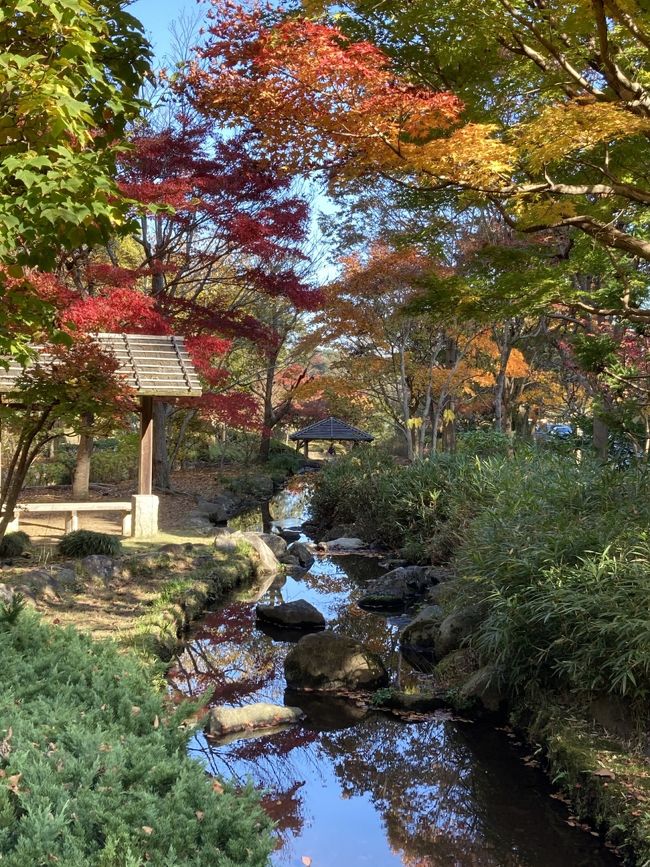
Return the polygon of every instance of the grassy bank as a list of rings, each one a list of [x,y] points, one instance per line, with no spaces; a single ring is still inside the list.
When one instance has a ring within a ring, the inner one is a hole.
[[[154,865],[246,865],[252,867],[265,864],[271,847],[267,824],[251,792],[237,793],[209,779],[199,764],[186,757],[186,745],[192,726],[182,724],[191,708],[173,710],[156,687],[158,670],[131,654],[120,653],[111,641],[96,641],[72,629],[55,628],[39,621],[35,613],[23,611],[15,618],[0,616],[0,651],[3,661],[3,688],[0,694],[0,847],[3,863],[17,867],[62,863],[68,866],[133,867],[146,863]]]
[[[215,545],[211,538],[160,535],[156,540],[129,542],[110,556],[71,558],[51,549],[27,549],[32,561],[24,562],[19,554],[3,568],[4,597],[10,587],[23,592],[29,608],[0,606],[0,652],[4,661],[0,704],[0,858],[9,865],[52,864],[122,867],[220,864],[224,867],[262,867],[273,847],[269,823],[253,791],[238,792],[223,782],[209,779],[200,765],[186,756],[187,743],[197,722],[193,705],[175,706],[165,698],[163,670],[157,659],[169,660],[189,625],[207,606],[239,586],[254,581],[259,559],[252,546],[242,539]]]
[[[353,523],[360,535],[402,550],[406,555],[421,562],[452,562],[458,579],[443,601],[444,612],[480,611],[464,643],[480,667],[489,666],[510,709],[534,740],[544,744],[552,776],[564,787],[582,813],[607,826],[617,843],[624,837],[632,863],[650,863],[650,817],[646,751],[650,728],[647,699],[650,692],[650,622],[647,605],[650,575],[650,476],[645,468],[622,470],[603,466],[585,456],[578,464],[573,455],[525,447],[508,457],[496,447],[486,457],[468,452],[402,467],[372,450],[350,456],[323,471],[314,502],[316,519],[322,523]],[[438,664],[448,674],[449,657]]]
[[[4,566],[2,579],[5,586],[20,590],[46,620],[62,625],[71,625],[98,638],[111,638],[122,646],[133,647],[162,658],[169,659],[185,629],[206,607],[240,584],[253,580],[256,568],[256,556],[253,550],[242,542],[231,547],[214,547],[212,540],[191,538],[184,542],[162,544],[149,541],[138,547],[126,546],[119,556],[112,558],[82,558],[75,561],[56,557],[39,564]]]

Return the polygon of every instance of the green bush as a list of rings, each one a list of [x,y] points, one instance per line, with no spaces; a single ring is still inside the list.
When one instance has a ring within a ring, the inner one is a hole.
[[[480,509],[482,503],[493,501],[498,495],[498,471],[506,459],[491,458],[483,462],[470,455],[441,455],[406,466],[399,465],[390,457],[374,449],[363,449],[329,464],[321,472],[312,502],[313,517],[318,523],[329,525],[354,523],[360,535],[367,540],[376,540],[391,548],[398,549],[411,545],[428,550],[431,559],[437,562],[447,559],[459,543],[470,517]]]
[[[514,445],[514,439],[499,431],[478,429],[459,433],[457,440],[457,449],[460,454],[467,454],[482,457],[498,456],[506,457],[512,452]]]
[[[58,485],[66,485],[71,483],[74,467],[74,456],[72,458],[62,455],[60,459],[52,460],[37,460],[32,464],[27,473],[25,480],[25,486],[29,486],[40,487]]]
[[[505,674],[509,687],[518,692],[525,691],[531,682],[556,691],[569,690],[574,694],[590,695],[610,692],[631,697],[637,702],[646,703],[650,695],[650,621],[647,614],[648,588],[650,584],[650,564],[646,550],[612,558],[608,552],[582,559],[572,566],[551,566],[537,579],[513,592],[495,584],[487,597],[489,612],[475,643],[481,653],[496,662]]]
[[[214,789],[202,766],[185,755],[192,726],[181,724],[193,707],[187,705],[173,711],[151,684],[158,672],[130,654],[120,653],[112,642],[97,642],[71,629],[52,628],[38,622],[35,615],[22,612],[13,625],[0,622],[0,652],[3,662],[3,688],[0,694],[0,737],[5,739],[0,763],[5,784],[0,789],[0,852],[7,867],[56,863],[72,867],[135,867],[144,863],[166,867],[213,864],[223,867],[263,867],[272,848],[268,825],[250,788],[237,792],[228,785]]]
[[[30,544],[30,539],[26,532],[20,531],[7,533],[0,542],[0,559],[7,559],[20,556],[26,551]]]
[[[118,438],[99,440],[95,443],[92,454],[90,476],[91,482],[100,483],[113,483],[127,481],[136,478],[137,474],[139,449],[139,438],[137,434],[128,433],[122,435]]]
[[[508,687],[517,692],[534,685],[591,695],[610,691],[644,703],[650,694],[650,627],[645,600],[650,584],[650,472],[643,468],[616,469],[585,457],[581,462],[550,449],[518,448],[512,457],[440,456],[403,467],[370,450],[330,464],[321,472],[313,502],[315,519],[322,523],[355,523],[362,535],[407,552],[411,560],[420,561],[425,550],[434,561],[450,560],[463,581],[457,605],[480,603],[488,614],[471,641],[485,661],[496,662]]]
[[[99,555],[118,556],[122,550],[121,541],[115,536],[87,530],[77,530],[69,533],[62,538],[58,545],[58,551],[62,556],[71,557],[83,557],[91,555]]]

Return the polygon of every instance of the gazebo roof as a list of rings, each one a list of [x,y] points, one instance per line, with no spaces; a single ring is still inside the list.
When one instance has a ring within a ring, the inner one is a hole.
[[[303,429],[292,434],[289,439],[296,441],[325,440],[356,441],[370,442],[375,438],[367,433],[334,417],[329,418],[316,422]]]
[[[167,335],[140,335],[101,333],[93,336],[101,349],[114,355],[119,363],[118,373],[124,377],[127,385],[140,396],[156,396],[165,397],[181,396],[199,397],[202,392],[200,381],[186,348],[183,337]],[[7,369],[0,367],[0,393],[12,392],[24,370],[23,366],[11,360]],[[39,360],[47,365],[48,359],[47,353],[39,351]]]

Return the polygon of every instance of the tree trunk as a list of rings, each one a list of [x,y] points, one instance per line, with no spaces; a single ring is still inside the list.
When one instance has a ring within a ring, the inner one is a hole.
[[[410,417],[410,411],[409,407],[410,401],[410,391],[406,374],[406,369],[405,348],[401,344],[399,348],[400,362],[400,381],[403,427],[406,439],[407,447],[407,458],[411,463],[414,458],[414,452],[412,431],[409,425]]]
[[[505,323],[504,328],[503,342],[501,345],[499,353],[499,368],[496,379],[495,388],[495,430],[504,433],[512,432],[506,429],[508,425],[507,418],[508,412],[506,404],[506,392],[507,368],[512,349],[510,339],[511,333],[509,323]]]
[[[266,426],[262,432],[258,455],[260,462],[265,463],[269,461],[270,456],[271,436],[270,431],[267,431]]]
[[[432,428],[432,455],[438,452],[438,434],[440,427],[441,416],[443,404],[442,400],[440,398],[438,402],[435,406],[435,409],[432,414],[432,420],[431,424]]]
[[[276,422],[273,410],[273,388],[276,372],[277,354],[273,353],[268,356],[267,361],[266,374],[264,388],[263,424],[258,455],[259,459],[262,463],[268,462],[270,455],[271,438],[273,429]]]
[[[455,400],[450,398],[447,409],[445,410],[442,433],[443,447],[444,452],[455,453],[456,449],[456,439],[457,427],[455,409]],[[445,413],[448,416],[445,418]]]
[[[607,461],[609,447],[608,440],[609,430],[607,424],[601,417],[594,415],[593,422],[593,447],[598,457],[604,461]]]
[[[160,490],[171,490],[171,471],[168,450],[166,423],[170,413],[170,405],[160,400],[154,400],[153,417],[153,425],[154,429],[153,438],[153,486]]]
[[[2,489],[0,497],[0,540],[4,537],[8,526],[13,519],[15,508],[18,502],[28,470],[36,457],[49,442],[50,438],[48,434],[52,426],[50,419],[51,407],[42,413],[40,417],[32,426],[22,432],[8,466],[2,482]]]
[[[94,442],[93,435],[86,433],[81,433],[76,455],[76,460],[72,485],[72,494],[73,500],[83,500],[89,498],[89,486],[90,480],[91,460]],[[92,414],[85,414],[83,418],[84,425],[91,426],[94,420]]]

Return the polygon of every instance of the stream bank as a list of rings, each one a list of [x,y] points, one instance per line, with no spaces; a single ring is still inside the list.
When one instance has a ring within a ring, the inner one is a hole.
[[[561,453],[523,446],[512,455],[459,453],[402,466],[376,449],[340,461],[323,471],[312,504],[319,531],[332,524],[344,525],[370,543],[379,539],[420,562],[449,565],[459,580],[441,578],[428,589],[415,621],[402,633],[402,643],[428,656],[436,680],[458,709],[500,711],[515,724],[542,759],[551,779],[558,781],[577,815],[592,823],[631,865],[650,863],[650,719],[647,702],[650,649],[647,610],[650,551],[647,545],[649,473],[611,469],[584,456],[580,463]]]
[[[284,660],[292,645],[287,636],[256,628],[257,602],[275,605],[303,598],[323,613],[331,630],[357,639],[382,657],[394,687],[411,694],[430,691],[434,682],[425,664],[417,671],[399,651],[399,633],[413,616],[408,608],[387,614],[365,610],[356,605],[370,582],[387,571],[377,557],[355,554],[337,555],[321,554],[310,569],[278,576],[261,595],[242,595],[208,613],[191,631],[185,648],[168,672],[172,687],[194,697],[213,688],[212,706],[244,707],[258,701],[299,706],[307,715],[305,722],[271,731],[232,735],[219,741],[197,733],[190,748],[213,775],[234,779],[243,785],[249,778],[263,792],[266,809],[276,822],[277,850],[273,858],[274,865],[300,865],[304,855],[320,867],[331,865],[474,865],[518,867],[606,867],[618,863],[595,836],[579,828],[560,801],[550,797],[551,790],[536,760],[514,733],[460,719],[447,712],[409,714],[398,718],[375,710],[371,696],[287,692],[283,670]],[[264,509],[239,518],[234,529],[249,531],[299,527],[309,516],[310,488],[297,478]]]

